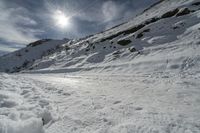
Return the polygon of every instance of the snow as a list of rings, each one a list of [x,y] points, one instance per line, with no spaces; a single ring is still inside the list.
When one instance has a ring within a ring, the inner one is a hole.
[[[140,15],[133,20],[120,26],[85,39],[78,41],[73,44],[69,43],[63,44],[63,47],[68,46],[69,50],[62,50],[49,55],[35,61],[32,66],[28,67],[29,70],[25,69],[24,72],[33,73],[61,73],[65,72],[90,73],[118,73],[132,73],[136,71],[139,73],[146,71],[150,72],[161,68],[175,71],[179,71],[181,66],[187,65],[185,61],[189,58],[193,60],[194,58],[198,60],[199,53],[198,55],[199,48],[197,45],[199,42],[199,23],[200,21],[198,16],[199,12],[196,7],[192,6],[193,0],[187,1],[183,0],[179,1],[165,1],[155,7]],[[109,36],[114,35],[122,31],[125,31],[138,24],[143,23],[151,18],[161,16],[165,13],[177,7],[181,9],[187,7],[191,10],[196,9],[196,11],[186,15],[178,17],[173,16],[169,18],[161,19],[144,27],[136,32],[125,35],[122,34],[104,42],[99,41]],[[129,40],[132,42],[126,46],[122,46],[117,43],[121,40]],[[140,34],[144,35],[140,38],[136,38]],[[135,48],[135,53],[129,50]],[[190,44],[195,47],[188,47]],[[197,63],[194,67],[198,67]],[[157,14],[158,10],[160,14]],[[167,65],[170,67],[165,67]]]
[[[8,75],[6,80],[13,80],[21,82],[26,79],[27,84],[31,84],[31,86],[39,85],[41,88],[36,88],[29,94],[33,95],[36,91],[40,93],[35,96],[30,96],[24,99],[24,103],[20,105],[9,108],[5,112],[1,107],[1,114],[7,122],[3,122],[1,130],[9,129],[9,133],[14,131],[25,132],[30,128],[36,133],[45,132],[49,133],[80,132],[86,133],[91,132],[98,132],[102,133],[109,132],[117,133],[124,132],[170,132],[175,133],[198,132],[200,131],[199,127],[200,117],[199,113],[200,109],[199,103],[200,99],[199,82],[200,75],[191,75],[186,77],[165,72],[163,73],[140,75],[106,75],[100,74],[86,75],[52,74],[28,74]],[[30,106],[35,103],[39,104],[37,106],[31,107]],[[43,128],[41,118],[45,119]],[[23,84],[18,88],[23,88],[24,84]],[[10,115],[6,114],[10,109]],[[21,106],[26,105],[26,108]],[[24,92],[20,95],[23,96]],[[17,124],[11,124],[15,122]]]
[[[11,120],[7,119],[9,120],[5,119],[1,119],[0,126],[0,131],[4,133],[44,133],[42,126],[42,121],[37,119],[31,119],[21,122]]]
[[[27,47],[20,50],[14,52],[10,54],[5,55],[1,57],[0,58],[0,71],[14,72],[17,71],[24,69],[32,64],[35,60],[39,59],[43,56],[49,53],[51,53],[52,49],[53,50],[59,49],[55,47],[61,46],[63,43],[67,43],[69,41],[67,40],[49,40],[51,41],[43,42],[42,44],[35,46],[27,46]]]
[[[10,74],[0,73],[0,133],[83,133],[191,133],[200,133],[200,81],[200,30],[199,9],[191,4],[198,0],[166,0],[148,10],[129,22],[114,28],[81,40],[67,42],[59,41],[49,42],[37,47],[29,49],[30,53],[22,54],[22,59],[32,60],[32,57],[36,59],[31,65],[24,68],[20,73]],[[16,63],[15,59],[20,60],[14,53],[0,58],[0,71],[20,65],[24,60]],[[186,7],[194,12],[181,16],[172,16],[168,18],[159,18],[165,13],[177,8],[182,9]],[[133,33],[116,35],[116,34],[130,29],[139,24],[144,23],[155,17],[159,17],[157,21],[146,25]],[[51,45],[53,49],[58,44],[60,48],[45,56],[32,56],[35,51],[40,54],[44,51],[36,51],[41,49],[48,51]],[[124,44],[120,45],[118,41],[129,40]],[[107,41],[103,39],[110,37]]]
[[[19,80],[17,76],[12,76],[5,74],[1,73],[0,76],[0,128],[0,132],[3,133],[28,133],[26,132],[33,133],[44,133],[43,125],[45,125],[57,119],[56,116],[52,116],[52,115],[53,114],[48,111],[52,109],[49,105],[49,101],[47,99],[46,101],[46,96],[42,95],[38,92],[37,87],[32,83],[27,82],[25,78],[23,78]]]

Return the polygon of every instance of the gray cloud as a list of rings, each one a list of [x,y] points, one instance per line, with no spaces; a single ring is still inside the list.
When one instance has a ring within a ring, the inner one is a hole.
[[[0,47],[1,51],[5,51],[7,53],[8,52],[12,52],[17,50],[19,48],[15,48],[3,45],[0,45]]]
[[[24,28],[25,27],[21,27],[18,25],[28,26],[38,25],[36,24],[38,23],[24,14],[28,11],[27,10],[21,7],[15,8],[7,8],[3,1],[0,1],[0,10],[1,14],[0,21],[0,28],[1,30],[0,35],[0,39],[7,42],[14,43],[26,44],[36,40],[38,39],[35,35],[34,33],[35,33],[34,29],[32,29],[28,27],[27,26],[25,31]],[[31,29],[33,32],[30,32]]]
[[[119,17],[121,15],[121,11],[123,7],[121,7],[118,5],[113,1],[107,1],[103,3],[102,8],[102,12],[104,16],[104,22],[110,21],[115,19]]]

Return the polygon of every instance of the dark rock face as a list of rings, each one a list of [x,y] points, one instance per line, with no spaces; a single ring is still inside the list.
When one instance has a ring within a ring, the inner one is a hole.
[[[173,10],[168,12],[162,15],[161,18],[167,18],[171,17],[175,15],[179,12],[179,9],[175,9]]]
[[[200,2],[196,2],[191,5],[197,6],[200,5]]]
[[[100,42],[103,42],[107,40],[112,40],[112,39],[117,37],[123,34],[124,35],[130,34],[135,32],[143,28],[144,27],[146,26],[143,24],[139,24],[141,25],[138,25],[124,31],[118,32],[118,33],[108,37],[101,40]]]
[[[144,27],[146,26],[143,24],[139,24],[141,25],[138,25],[132,28],[125,31],[124,30],[124,35],[125,35],[136,32],[137,31],[143,28]]]
[[[176,14],[177,17],[180,16],[186,15],[191,13],[191,11],[187,8],[185,8],[181,10]]]
[[[136,37],[138,39],[143,37],[144,36],[143,33],[139,33]]]
[[[136,48],[132,47],[134,48],[129,48],[129,51],[132,52],[136,52],[137,51]]]
[[[30,47],[34,47],[38,45],[40,45],[44,43],[52,40],[53,39],[41,39],[43,40],[39,40],[35,42],[31,43],[26,46]]]
[[[146,29],[144,30],[136,36],[137,39],[142,38],[144,35],[144,33],[149,32],[150,32],[150,29]]]
[[[131,43],[133,41],[129,40],[122,40],[118,41],[118,44],[122,46],[125,46]]]
[[[146,21],[145,24],[146,25],[148,25],[155,22],[159,20],[161,18],[151,18],[151,19]]]

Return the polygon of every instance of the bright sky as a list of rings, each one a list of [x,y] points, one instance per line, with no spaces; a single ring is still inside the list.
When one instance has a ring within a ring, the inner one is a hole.
[[[0,0],[0,50],[0,54],[8,52],[24,47],[29,43],[43,38],[51,38],[55,39],[70,38],[78,38],[93,34],[109,28],[128,20],[132,18],[150,5],[159,0]]]

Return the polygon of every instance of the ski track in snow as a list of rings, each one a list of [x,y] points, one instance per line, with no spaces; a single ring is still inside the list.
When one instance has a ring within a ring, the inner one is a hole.
[[[199,82],[194,82],[193,78],[199,79],[198,75],[187,77],[182,77],[179,75],[167,75],[156,73],[158,74],[130,75],[76,75],[52,74],[46,74],[42,75],[38,74],[25,74],[13,75],[1,74],[1,92],[0,99],[1,97],[0,120],[0,131],[7,133],[17,132],[21,133],[25,132],[34,133],[38,132],[57,133],[71,132],[78,133],[82,132],[113,133],[153,133],[157,132],[162,133],[184,133],[191,132],[196,133],[200,132],[200,117],[199,113],[200,109],[199,102],[200,104],[200,96]]]

